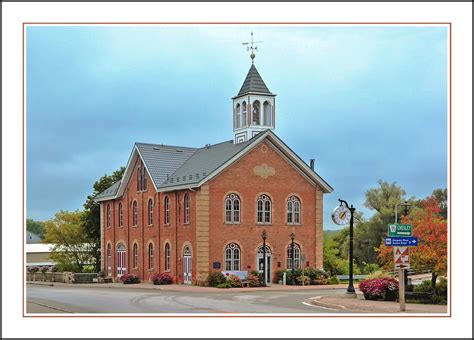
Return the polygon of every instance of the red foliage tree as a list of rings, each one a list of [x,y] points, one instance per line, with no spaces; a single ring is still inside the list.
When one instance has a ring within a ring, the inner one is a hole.
[[[417,270],[429,268],[432,272],[432,287],[435,287],[437,276],[446,274],[447,270],[447,221],[441,216],[440,212],[439,203],[433,195],[421,201],[421,209],[414,209],[410,215],[402,217],[402,222],[413,226],[413,236],[418,237],[418,247],[409,247],[410,260],[410,264],[413,269]],[[382,244],[379,249],[379,258],[386,268],[393,267],[393,248]]]

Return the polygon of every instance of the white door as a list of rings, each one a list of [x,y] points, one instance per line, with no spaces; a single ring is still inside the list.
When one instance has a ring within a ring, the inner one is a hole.
[[[192,284],[192,254],[189,246],[184,247],[183,258],[183,269],[184,273],[183,274],[184,280],[184,284]]]
[[[270,284],[272,281],[272,256],[271,249],[267,246],[266,245],[265,254],[266,259],[265,270],[264,278],[266,284]],[[263,250],[263,246],[262,246],[258,249],[257,254],[257,265],[258,271],[259,273],[263,273],[264,265]]]
[[[126,273],[126,251],[124,246],[123,245],[119,245],[117,248],[117,276],[118,278],[122,276],[122,275]]]

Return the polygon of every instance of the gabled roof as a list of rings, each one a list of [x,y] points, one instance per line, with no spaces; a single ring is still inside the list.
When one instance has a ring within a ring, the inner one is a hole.
[[[254,64],[252,64],[250,68],[242,86],[237,96],[235,97],[239,97],[245,94],[250,93],[262,93],[266,94],[273,95],[269,90],[258,72]]]
[[[246,142],[235,144],[231,141],[206,146],[202,148],[190,148],[152,144],[136,143],[133,150],[126,168],[123,179],[117,188],[118,182],[96,197],[95,201],[102,201],[122,196],[133,170],[133,166],[139,157],[142,159],[155,187],[158,192],[168,191],[200,186],[214,177],[243,156],[255,146],[265,139],[272,143],[284,157],[285,157],[298,169],[300,173],[313,183],[318,184],[326,193],[333,192],[332,187],[325,181],[301,159],[280,139],[270,129],[261,132]]]

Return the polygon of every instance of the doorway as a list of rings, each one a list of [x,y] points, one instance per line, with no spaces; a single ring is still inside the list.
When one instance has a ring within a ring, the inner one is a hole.
[[[189,246],[185,246],[183,252],[183,269],[184,273],[183,274],[184,280],[184,284],[192,284],[192,254],[191,250]]]
[[[124,274],[126,273],[126,249],[124,245],[120,243],[117,247],[117,277],[119,278]]]
[[[258,247],[257,256],[257,264],[258,272],[263,274],[264,279],[266,284],[268,284],[272,283],[272,252],[269,246],[265,246],[265,262],[266,260],[265,267],[265,273],[263,273],[264,261],[263,246]]]

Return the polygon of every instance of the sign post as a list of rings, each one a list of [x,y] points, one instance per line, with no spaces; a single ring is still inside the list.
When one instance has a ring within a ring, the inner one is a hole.
[[[400,311],[404,311],[406,310],[405,295],[405,290],[404,271],[406,269],[400,268],[399,271],[399,297],[400,307]]]

